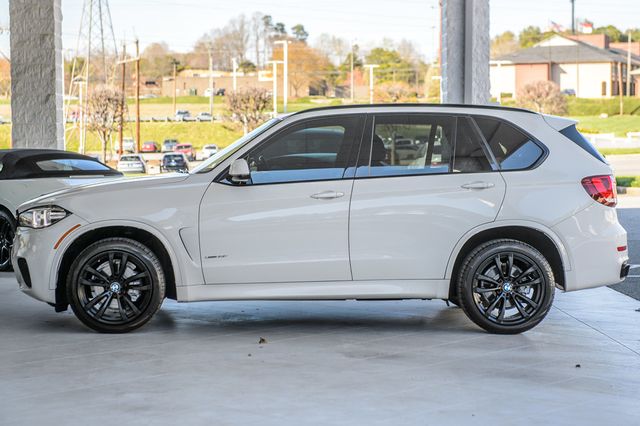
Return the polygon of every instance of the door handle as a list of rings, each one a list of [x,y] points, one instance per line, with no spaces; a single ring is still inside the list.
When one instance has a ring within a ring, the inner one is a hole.
[[[467,189],[476,189],[478,190],[487,189],[491,188],[495,186],[495,184],[490,182],[485,182],[478,181],[474,182],[468,183],[461,185],[462,188]]]
[[[323,192],[322,192],[311,195],[311,198],[322,200],[327,200],[339,198],[344,196],[345,195],[343,192],[331,191],[325,191]]]

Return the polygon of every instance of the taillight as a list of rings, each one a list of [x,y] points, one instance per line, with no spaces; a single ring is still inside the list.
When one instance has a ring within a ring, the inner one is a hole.
[[[586,177],[581,180],[582,185],[590,196],[596,201],[606,206],[613,207],[617,206],[617,192],[615,179],[610,175],[601,175],[597,176]]]

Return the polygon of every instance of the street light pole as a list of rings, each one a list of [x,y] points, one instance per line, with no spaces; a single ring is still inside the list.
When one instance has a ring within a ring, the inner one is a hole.
[[[351,43],[351,48],[350,75],[350,96],[351,102],[353,105],[355,96],[354,91],[354,46],[352,41]]]
[[[211,49],[208,50],[209,62],[209,111],[212,118],[211,121],[213,124],[213,107],[214,103],[213,74],[213,59]]]
[[[631,30],[628,30],[627,53],[627,70],[626,77],[627,77],[626,84],[626,96],[631,96],[630,89],[631,91],[631,39],[632,35]]]
[[[369,68],[369,98],[370,104],[373,104],[374,96],[374,71],[373,73],[374,68],[378,68],[380,66],[376,64],[365,64],[364,66],[365,68]]]
[[[237,60],[236,58],[232,58],[232,62],[233,74],[232,76],[233,80],[233,92],[235,93],[237,90],[237,66],[238,68]]]
[[[272,77],[273,85],[272,89],[273,107],[273,113],[274,117],[276,117],[278,112],[277,109],[277,87],[278,83],[277,78],[277,65],[283,63],[283,61],[267,61],[267,63],[271,63],[272,65]]]
[[[283,89],[283,112],[285,113],[287,112],[288,94],[288,45],[291,41],[285,40],[274,41],[274,44],[283,44],[283,58],[284,68]]]

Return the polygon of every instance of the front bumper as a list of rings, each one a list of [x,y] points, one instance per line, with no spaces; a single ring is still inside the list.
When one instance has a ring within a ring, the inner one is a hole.
[[[12,253],[12,262],[20,290],[38,300],[53,304],[57,303],[55,293],[58,267],[65,249],[86,222],[76,216],[72,215],[47,228],[39,229],[34,229],[22,227],[17,228]],[[74,227],[73,231],[66,233]]]

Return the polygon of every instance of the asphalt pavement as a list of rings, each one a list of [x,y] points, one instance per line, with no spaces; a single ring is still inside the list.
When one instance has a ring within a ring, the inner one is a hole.
[[[607,160],[611,165],[613,169],[616,176],[636,176],[640,175],[640,154],[629,154],[625,155],[610,155],[606,156]]]
[[[610,287],[633,298],[640,301],[640,197],[636,196],[619,196],[618,214],[619,220],[628,233],[628,247],[630,259],[630,263],[638,267],[631,269],[629,277],[622,283]]]

